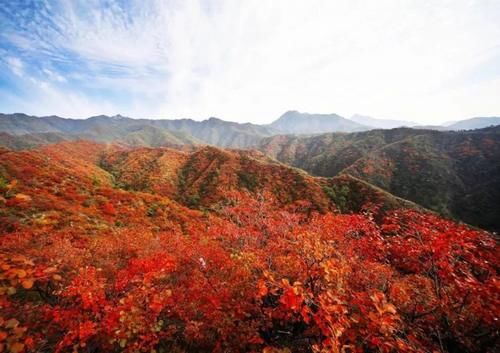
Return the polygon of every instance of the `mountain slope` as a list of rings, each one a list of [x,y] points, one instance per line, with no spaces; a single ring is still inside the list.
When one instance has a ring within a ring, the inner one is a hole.
[[[487,127],[500,125],[500,117],[477,117],[473,118],[464,120],[456,122],[446,126],[447,129],[454,130],[468,130],[485,128]]]
[[[22,114],[0,114],[0,131],[14,136],[31,134],[48,133],[55,133],[62,134],[67,139],[88,139],[98,142],[122,141],[137,145],[151,146],[201,143],[227,147],[244,147],[257,144],[261,138],[272,135],[273,131],[269,128],[252,124],[243,124],[228,122],[216,118],[212,118],[200,122],[188,119],[166,120],[133,119],[117,115],[112,117],[102,115],[80,120],[66,119],[55,116],[45,117],[35,117]]]
[[[260,150],[273,158],[296,167],[302,168],[315,175],[322,176],[333,176],[339,173],[343,169],[347,167],[366,154],[384,146],[411,136],[415,136],[421,133],[431,133],[433,132],[406,128],[389,130],[374,130],[363,132],[347,134],[333,133],[307,137],[283,135],[264,139],[260,146]]]
[[[62,141],[74,139],[74,137],[70,135],[55,132],[39,133],[33,133],[18,135],[12,135],[4,132],[0,132],[0,146],[6,147],[10,149],[16,149],[16,150],[33,148],[38,146]]]
[[[344,118],[335,114],[315,114],[303,113],[296,111],[289,111],[285,113],[278,119],[269,125],[272,128],[286,134],[312,134],[330,132],[348,132],[368,130],[371,129],[369,127]]]
[[[133,146],[146,146],[153,147],[179,145],[191,145],[202,144],[203,142],[186,133],[177,131],[173,131],[166,129],[159,129],[149,125],[145,125],[137,130],[128,133],[116,141]]]
[[[499,216],[500,210],[498,202],[500,186],[500,132],[498,127],[466,132],[445,132],[410,129],[377,130],[350,134],[327,134],[310,137],[299,137],[279,136],[263,140],[261,147],[263,152],[281,161],[306,170],[315,175],[330,176],[349,174],[382,188],[397,196],[407,199],[448,216],[456,217],[472,224],[489,229],[500,230]]]
[[[347,174],[332,178],[318,178],[271,160],[260,152],[201,147],[187,153],[168,148],[133,148],[121,145],[66,141],[29,150],[11,151],[0,147],[0,301],[2,308],[0,347],[12,352],[176,352],[180,353],[237,352],[283,352],[342,351],[346,346],[355,351],[451,352],[492,353],[498,351],[497,333],[498,301],[498,247],[495,235],[441,218]],[[185,207],[195,193],[199,195],[198,203]]]
[[[243,124],[225,121],[215,118],[210,119],[199,122],[188,119],[174,120],[152,120],[147,122],[153,126],[165,128],[174,131],[183,132],[189,134],[205,143],[222,147],[244,147],[256,145],[264,137],[270,136],[274,133],[272,129],[258,125],[247,123]]]

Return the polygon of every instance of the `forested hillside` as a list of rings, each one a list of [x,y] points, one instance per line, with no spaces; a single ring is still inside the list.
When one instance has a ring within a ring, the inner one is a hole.
[[[260,148],[263,152],[280,161],[305,170],[314,175],[329,176],[348,174],[366,181],[402,198],[410,200],[449,217],[453,217],[483,228],[500,231],[500,207],[498,201],[500,197],[500,131],[499,126],[477,130],[454,132],[444,132],[403,128],[388,130],[377,130],[348,134],[325,134],[307,137],[293,136],[278,136],[265,139]]]
[[[0,145],[25,148],[53,142],[53,136],[58,135],[58,141],[84,139],[99,142],[108,142],[123,143],[135,146],[151,146],[149,147],[180,145],[207,144],[225,147],[245,147],[257,144],[262,138],[273,135],[273,130],[267,127],[253,124],[241,124],[213,118],[201,121],[196,121],[189,119],[176,119],[172,120],[158,119],[134,119],[117,115],[112,117],[103,115],[91,117],[87,119],[68,119],[55,116],[39,117],[18,113],[16,114],[0,114],[0,131],[8,135],[0,136]]]
[[[0,150],[0,350],[12,352],[283,352],[377,351],[382,352],[494,352],[498,350],[497,321],[499,312],[497,243],[492,234],[447,220],[348,175],[331,178],[317,178],[275,162],[257,152],[222,150],[210,147],[181,151],[164,148],[137,148],[81,142],[65,142],[28,151]]]

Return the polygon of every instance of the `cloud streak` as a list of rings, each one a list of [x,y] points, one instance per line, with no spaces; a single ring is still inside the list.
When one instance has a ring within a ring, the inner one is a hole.
[[[35,114],[56,114],[78,117],[104,113],[129,115],[139,117],[183,117],[204,118],[214,115],[225,119],[239,121],[269,122],[288,109],[316,112],[335,112],[349,116],[357,112],[393,118],[403,118],[429,123],[481,115],[499,114],[500,102],[496,97],[500,91],[500,76],[493,59],[500,57],[500,2],[486,0],[428,1],[393,0],[367,1],[228,1],[141,1],[137,0],[121,1],[11,1],[0,10],[0,54],[5,58],[0,63],[5,72],[0,75],[1,110],[20,110]]]

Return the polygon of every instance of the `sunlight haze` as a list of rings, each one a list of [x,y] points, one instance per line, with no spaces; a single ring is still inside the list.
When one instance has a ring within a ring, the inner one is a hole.
[[[120,114],[136,118],[189,118],[200,120],[213,116],[230,121],[269,123],[289,109],[313,113],[335,113],[348,117],[357,113],[381,118],[410,120],[423,124],[433,124],[479,116],[497,115],[500,111],[500,1],[489,0],[427,1],[378,0],[371,1],[60,1],[4,1],[0,8],[0,110],[5,113],[22,112],[35,115],[56,115],[73,118],[80,118],[102,114]]]

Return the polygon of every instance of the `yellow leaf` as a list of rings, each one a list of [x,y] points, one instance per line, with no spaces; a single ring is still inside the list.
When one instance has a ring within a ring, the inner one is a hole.
[[[386,304],[384,307],[385,311],[390,313],[392,314],[396,314],[397,312],[397,311],[394,305],[390,304]]]
[[[56,281],[61,281],[62,279],[62,277],[60,275],[56,274],[51,277]]]
[[[19,321],[17,319],[13,318],[8,320],[7,320],[5,324],[5,328],[11,329],[15,328],[19,325]]]
[[[19,270],[17,270],[17,274],[18,278],[22,278],[26,277],[27,274],[25,270],[21,269]]]

